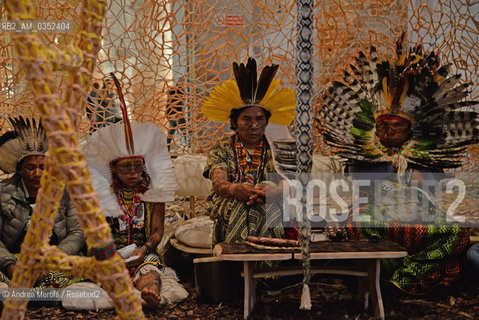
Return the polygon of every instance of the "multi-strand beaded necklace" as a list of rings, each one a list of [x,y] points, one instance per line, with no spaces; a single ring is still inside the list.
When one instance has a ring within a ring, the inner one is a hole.
[[[380,141],[377,145],[381,152],[382,152],[390,156],[397,154],[400,155],[404,150],[406,144],[404,144],[399,148],[391,148],[384,146]]]
[[[240,140],[237,134],[233,138],[233,149],[235,165],[235,182],[247,182],[251,183],[255,185],[261,180],[265,163],[266,153],[266,149],[264,139],[261,139],[260,143],[256,146],[252,157],[250,156]]]
[[[141,200],[138,193],[134,190],[129,191],[129,190],[118,189],[116,193],[117,200],[120,207],[124,215],[117,218],[126,223],[128,232],[128,239],[127,244],[130,245],[131,231],[132,227],[134,227],[133,224],[134,219],[144,214],[141,205]],[[140,206],[140,212],[137,211]]]

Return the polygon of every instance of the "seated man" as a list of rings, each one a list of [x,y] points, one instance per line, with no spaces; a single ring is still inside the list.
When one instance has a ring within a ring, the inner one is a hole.
[[[35,120],[24,119],[20,117],[15,119],[10,119],[13,129],[0,137],[0,169],[6,173],[14,173],[11,177],[0,182],[0,281],[8,283],[12,276],[20,249],[27,231],[40,184],[40,179],[44,170],[45,154],[48,148],[48,143],[45,131],[40,123],[37,125]],[[84,236],[73,206],[70,202],[68,192],[65,190],[56,215],[50,240],[50,245],[57,245],[59,249],[70,255],[76,255],[84,245]],[[64,287],[71,283],[73,277],[68,277],[57,272],[51,272],[36,283],[38,287]]]
[[[343,82],[335,81],[324,97],[320,116],[324,121],[324,138],[344,158],[348,159],[348,171],[360,179],[371,180],[371,186],[380,179],[374,188],[366,189],[369,202],[360,208],[358,213],[366,219],[355,219],[354,211],[348,222],[348,236],[353,239],[369,238],[374,239],[388,238],[405,247],[410,255],[402,259],[383,261],[383,274],[393,286],[410,295],[423,295],[437,288],[451,285],[460,276],[461,262],[469,241],[467,230],[449,221],[435,204],[435,199],[430,190],[424,190],[427,182],[442,177],[433,175],[447,168],[460,167],[463,156],[464,146],[477,142],[477,112],[458,111],[460,106],[475,105],[474,101],[463,101],[466,85],[443,85],[457,82],[457,75],[448,76],[448,66],[441,66],[435,52],[423,53],[420,44],[408,51],[403,45],[405,39],[401,38],[397,43],[397,57],[392,61],[379,61],[376,49],[371,45],[370,60],[362,53],[356,58],[357,66],[352,66],[354,74],[345,73]],[[391,205],[403,211],[391,209]]]
[[[398,169],[390,162],[380,162],[375,164],[365,163],[356,163],[348,167],[348,171],[354,176],[358,175],[360,180],[374,173],[376,178],[371,178],[373,186],[376,179],[394,182],[381,185],[383,198],[376,198],[375,192],[378,186],[369,190],[368,198],[373,200],[375,204],[369,204],[361,211],[361,215],[370,215],[372,223],[367,226],[358,225],[351,220],[349,225],[348,232],[349,237],[356,240],[374,237],[379,239],[388,238],[400,244],[408,250],[409,256],[403,259],[389,259],[382,261],[382,270],[383,276],[388,278],[394,286],[406,293],[417,295],[426,293],[437,287],[448,286],[460,277],[460,255],[464,253],[468,240],[468,233],[466,229],[446,224],[442,220],[430,221],[430,225],[422,221],[402,222],[402,215],[431,216],[436,215],[440,218],[439,209],[430,201],[425,207],[429,212],[421,212],[422,208],[415,207],[410,203],[416,201],[427,201],[427,196],[432,196],[427,190],[421,189],[423,193],[416,195],[408,185],[420,185],[428,180],[428,184],[432,186],[432,179],[437,186],[439,178],[434,169],[412,164],[408,164],[403,175],[398,175]],[[377,135],[380,142],[384,147],[396,152],[407,142],[411,134],[410,125],[406,120],[397,116],[391,117],[378,117],[376,128]],[[401,194],[400,189],[404,192],[404,198],[398,198]]]
[[[256,87],[256,82],[248,82],[248,75],[256,75],[256,61],[250,57],[246,66],[234,63],[233,67],[236,80],[229,80],[214,89],[202,104],[201,110],[208,119],[215,121],[229,121],[235,134],[218,142],[211,148],[203,176],[212,180],[214,190],[210,198],[209,216],[215,221],[213,233],[213,244],[221,242],[231,243],[244,241],[248,236],[273,237],[280,238],[284,237],[281,204],[276,201],[266,201],[266,191],[269,199],[274,199],[276,195],[282,195],[282,183],[278,181],[267,181],[268,175],[276,172],[273,163],[272,150],[264,134],[269,121],[284,125],[289,123],[295,118],[295,95],[291,89],[283,89],[277,92],[267,89],[270,87],[276,89],[280,82],[273,79],[279,65],[268,66],[264,68]],[[282,93],[282,99],[276,99],[278,92]],[[247,84],[254,86],[249,88]]]

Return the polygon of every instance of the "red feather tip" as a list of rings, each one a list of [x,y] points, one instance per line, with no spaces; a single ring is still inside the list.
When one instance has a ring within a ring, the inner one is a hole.
[[[125,140],[127,149],[130,155],[135,155],[134,142],[131,127],[131,125],[128,116],[127,109],[123,94],[121,88],[120,82],[119,81],[114,74],[115,73],[110,73],[111,76],[114,82],[117,89],[119,98],[121,103],[120,105],[124,122],[125,130]]]

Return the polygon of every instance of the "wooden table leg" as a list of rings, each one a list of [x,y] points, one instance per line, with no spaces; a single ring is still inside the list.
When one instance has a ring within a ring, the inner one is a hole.
[[[256,301],[255,290],[255,285],[253,277],[254,261],[244,261],[244,273],[243,271],[244,277],[244,319],[248,318],[254,307]]]
[[[376,259],[368,259],[368,274],[369,292],[371,305],[373,309],[374,316],[381,319],[385,319],[385,316],[383,303],[381,293],[379,279],[380,281],[380,258]]]
[[[365,277],[358,276],[357,279],[358,287],[357,298],[362,304],[365,310],[369,309],[370,300],[369,295],[369,277],[365,276]],[[359,271],[360,270],[366,272],[368,272],[368,263],[366,262],[362,259],[359,259],[355,261]]]

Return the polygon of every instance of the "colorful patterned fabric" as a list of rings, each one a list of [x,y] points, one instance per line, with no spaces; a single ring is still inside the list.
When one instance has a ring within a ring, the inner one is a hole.
[[[119,230],[122,232],[125,231],[129,231],[129,229],[142,229],[144,226],[144,204],[141,200],[139,194],[133,191],[118,190],[117,194],[117,198],[121,209],[124,215],[118,217]]]
[[[349,238],[355,240],[376,238],[381,239],[391,239],[406,248],[409,253],[407,257],[399,259],[382,259],[381,264],[381,276],[389,280],[402,291],[412,295],[423,295],[440,286],[450,286],[454,281],[459,279],[461,269],[460,264],[469,242],[469,235],[466,229],[438,220],[428,225],[393,222],[382,222],[380,218],[391,214],[391,207],[377,205],[368,205],[360,209],[360,216],[370,216],[372,222],[362,223],[356,223],[349,219],[347,229]],[[435,208],[430,202],[430,214],[435,214]]]
[[[150,231],[151,213],[153,209],[153,203],[145,203],[143,202],[135,205],[141,205],[141,211],[144,212],[143,221],[143,225],[140,227],[125,228],[124,221],[124,217],[122,216],[114,218],[112,217],[106,217],[109,224],[112,230],[113,237],[118,249],[120,249],[124,247],[134,243],[139,247],[143,245],[147,240]]]
[[[159,256],[155,253],[149,253],[147,254],[146,254],[142,264],[139,265],[136,269],[132,269],[130,270],[130,274],[135,284],[139,277],[151,271],[153,271],[160,274],[165,268]]]
[[[121,217],[114,218],[112,217],[106,217],[110,225],[114,239],[118,249],[120,249],[134,243],[139,247],[143,246],[146,242],[150,234],[151,218],[154,203],[141,202],[134,205],[141,205],[141,209],[144,213],[143,218],[143,223],[141,227],[137,224],[130,224],[130,234],[127,229],[120,228]],[[146,270],[151,268],[151,266],[156,267],[152,269],[160,271],[163,270],[164,266],[159,255],[155,252],[149,252],[145,256],[142,264],[135,269],[130,270],[130,277],[137,279],[136,275],[141,273],[142,270]],[[124,200],[128,203],[129,196]],[[130,203],[134,202],[130,199]]]
[[[116,245],[113,239],[110,243],[104,246],[100,247],[91,247],[90,250],[90,254],[95,257],[96,260],[101,261],[111,258],[116,252]]]
[[[234,243],[243,241],[249,236],[283,238],[284,234],[282,223],[282,213],[281,206],[278,202],[270,203],[263,205],[255,204],[248,207],[245,202],[237,200],[233,198],[223,198],[216,196],[217,197],[210,208],[210,217],[215,220],[213,231],[213,244],[221,242]]]
[[[231,198],[224,198],[219,196],[213,192],[208,199],[208,204],[207,213],[211,219],[215,221],[213,232],[213,244],[221,242],[242,242],[248,235],[257,236],[282,238],[284,234],[282,223],[282,212],[280,203],[268,203],[264,205],[255,204],[248,207],[244,202]],[[228,181],[235,182],[238,177],[238,168],[235,161],[235,142],[233,137],[228,137],[217,142],[210,150],[206,166],[203,174],[206,178],[210,178],[211,171],[215,169],[221,169],[226,172]],[[275,173],[271,149],[265,142],[265,155],[264,166],[260,172],[261,180],[266,178],[268,173]],[[277,185],[278,181],[260,181],[260,184],[271,185]]]
[[[82,278],[72,276],[68,276],[62,273],[55,271],[50,271],[46,276],[41,278],[34,284],[34,288],[44,289],[47,288],[64,288],[72,284],[78,282],[85,280]],[[4,274],[0,271],[0,281],[5,283],[10,284],[10,279]],[[14,257],[18,262],[19,254],[13,254]]]

